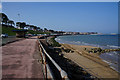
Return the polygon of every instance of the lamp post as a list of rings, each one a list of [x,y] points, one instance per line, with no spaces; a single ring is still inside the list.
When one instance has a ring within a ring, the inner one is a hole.
[[[18,22],[20,22],[20,15],[18,12],[17,16],[18,14]],[[17,25],[17,28],[20,27],[20,23]]]
[[[18,14],[19,20],[20,22],[20,14]]]

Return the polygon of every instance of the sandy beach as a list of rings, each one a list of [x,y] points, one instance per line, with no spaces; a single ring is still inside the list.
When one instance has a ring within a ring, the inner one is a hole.
[[[108,78],[106,79],[110,78],[109,79],[113,78],[114,79],[118,79],[119,75],[118,72],[117,72],[111,68],[110,67],[107,63],[103,62],[103,61],[99,56],[98,54],[93,53],[89,53],[85,51],[85,48],[95,48],[91,46],[72,45],[73,44],[60,44],[62,45],[61,47],[65,49],[70,49],[75,52],[70,53],[72,52],[67,53],[63,51],[62,53],[63,53],[65,58],[67,58],[71,60],[81,67],[83,68],[89,73],[94,76],[98,78],[105,78],[103,79]]]

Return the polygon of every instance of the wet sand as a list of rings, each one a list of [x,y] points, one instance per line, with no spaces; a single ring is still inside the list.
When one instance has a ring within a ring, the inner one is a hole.
[[[98,54],[92,53],[88,53],[83,49],[88,48],[94,48],[91,46],[82,46],[78,45],[66,44],[61,44],[63,48],[64,47],[66,49],[70,49],[74,51],[75,52],[71,53],[61,52],[65,55],[63,56],[71,60],[83,68],[89,73],[94,76],[98,78],[105,78],[112,79],[110,78],[114,79],[118,79],[119,75],[118,72],[117,72],[111,68],[110,67],[107,63],[103,62],[101,58],[100,58]]]

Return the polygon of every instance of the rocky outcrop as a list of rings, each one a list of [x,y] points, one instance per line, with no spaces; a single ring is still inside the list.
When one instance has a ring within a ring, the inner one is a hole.
[[[120,48],[116,49],[105,49],[97,48],[93,48],[89,49],[89,50],[85,48],[85,50],[89,53],[104,53],[114,51],[120,51]]]

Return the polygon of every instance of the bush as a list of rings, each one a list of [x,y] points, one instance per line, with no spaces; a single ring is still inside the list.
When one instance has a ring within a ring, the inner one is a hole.
[[[53,43],[51,45],[54,47],[60,47],[61,45],[54,39],[56,38],[51,38],[51,40],[49,40]]]

